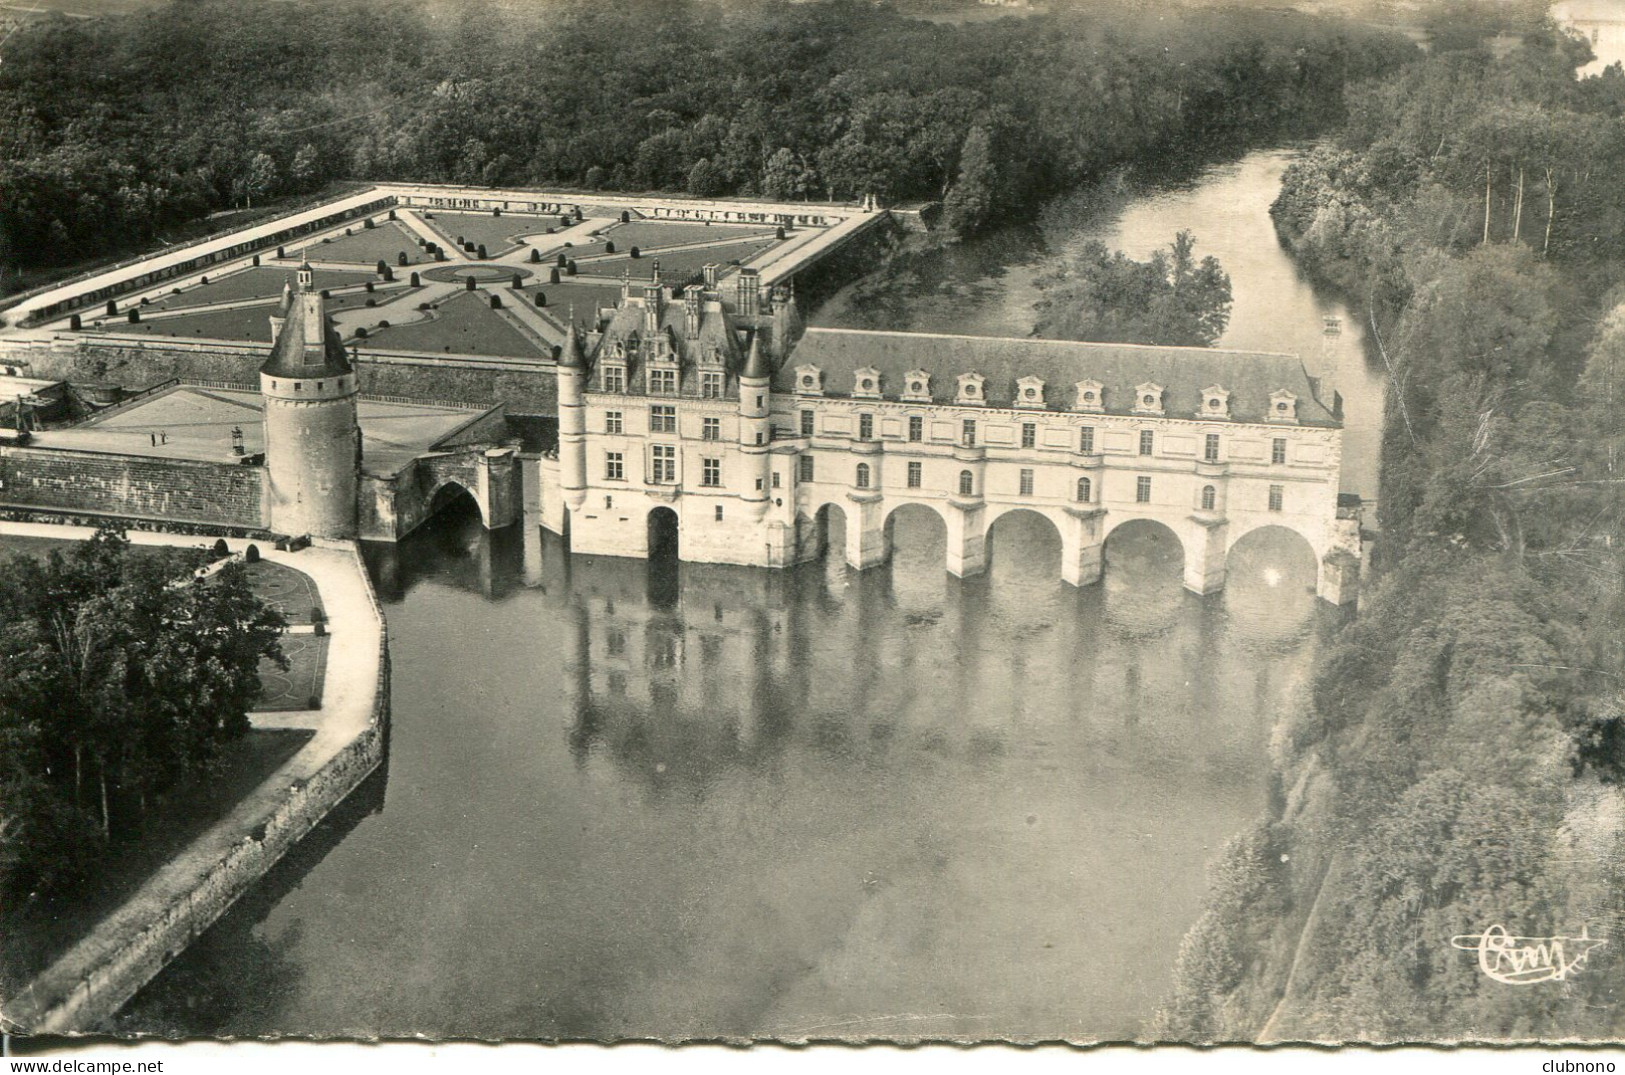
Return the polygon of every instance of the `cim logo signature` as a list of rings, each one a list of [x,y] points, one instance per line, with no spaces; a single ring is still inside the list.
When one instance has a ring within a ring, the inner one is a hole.
[[[1526,985],[1563,980],[1582,966],[1592,950],[1607,943],[1606,939],[1590,939],[1585,927],[1580,936],[1527,937],[1510,935],[1502,925],[1496,923],[1478,935],[1456,935],[1450,939],[1455,948],[1477,952],[1480,968],[1488,977],[1505,984]]]

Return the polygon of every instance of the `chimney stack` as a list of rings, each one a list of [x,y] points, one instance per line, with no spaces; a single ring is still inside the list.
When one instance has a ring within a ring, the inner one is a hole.
[[[743,317],[753,317],[758,314],[760,293],[760,275],[755,269],[745,268],[740,271],[737,287],[737,303],[738,313]]]

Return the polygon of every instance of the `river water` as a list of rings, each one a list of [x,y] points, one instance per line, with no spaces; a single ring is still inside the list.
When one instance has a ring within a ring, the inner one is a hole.
[[[1078,591],[1059,582],[1059,541],[1047,523],[1016,513],[994,528],[990,573],[964,582],[945,575],[942,527],[928,511],[898,514],[893,562],[862,574],[845,568],[838,542],[825,561],[785,572],[570,556],[556,539],[535,531],[486,534],[468,513],[444,515],[400,546],[369,551],[393,640],[394,717],[388,765],[126,1009],[119,1027],[159,1033],[521,1037],[980,1037],[1118,1039],[1139,1035],[1169,985],[1180,938],[1199,913],[1207,863],[1266,808],[1271,730],[1304,684],[1315,645],[1336,617],[1313,599],[1314,562],[1299,540],[1263,530],[1237,547],[1226,591],[1203,600],[1181,590],[1179,549],[1157,528],[1124,527],[1109,548],[1103,584]],[[1235,278],[1236,312],[1226,345],[1310,350],[1321,361],[1322,317],[1341,315],[1293,274],[1263,215],[1288,155],[1271,151],[1209,169],[1169,187],[1055,208],[1040,228],[986,239],[899,307],[910,328],[1025,333],[1034,271],[1091,234],[1140,254],[1189,226]],[[839,295],[816,321],[858,320]],[[1351,488],[1368,490],[1359,454],[1350,450]],[[1358,335],[1347,328],[1329,353],[1335,367]],[[1351,420],[1378,405],[1344,392]]]

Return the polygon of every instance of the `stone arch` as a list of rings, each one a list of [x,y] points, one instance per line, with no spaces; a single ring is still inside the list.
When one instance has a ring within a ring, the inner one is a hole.
[[[1243,563],[1236,566],[1247,566],[1248,552],[1264,542],[1276,542],[1278,547],[1272,550],[1272,559],[1279,562],[1263,565],[1261,570],[1278,572],[1281,577],[1307,573],[1304,584],[1312,589],[1318,583],[1322,554],[1307,537],[1294,527],[1286,524],[1273,522],[1261,522],[1254,525],[1237,529],[1230,534],[1225,552],[1227,578],[1237,561],[1239,551]],[[1279,579],[1272,575],[1270,585],[1275,585]]]
[[[808,558],[822,557],[827,553],[833,536],[839,534],[841,544],[844,550],[848,520],[848,510],[836,500],[826,500],[813,507],[810,517],[812,523],[811,538],[813,545]]]
[[[657,505],[649,511],[646,517],[646,532],[648,557],[652,559],[662,556],[679,559],[681,522],[677,512],[669,506]]]
[[[1124,516],[1108,517],[1103,537],[1103,559],[1108,568],[1112,563],[1115,542],[1116,550],[1121,554],[1123,544],[1136,534],[1147,534],[1155,544],[1166,545],[1167,549],[1160,549],[1153,545],[1147,549],[1135,550],[1136,558],[1146,562],[1136,565],[1137,569],[1153,568],[1164,560],[1168,561],[1174,574],[1182,575],[1184,562],[1188,551],[1186,539],[1171,525],[1159,519],[1141,516]],[[1120,564],[1125,558],[1119,555]]]
[[[489,519],[488,506],[481,501],[475,490],[457,478],[444,478],[433,487],[424,499],[425,508],[423,518],[426,521],[452,505],[459,499],[466,496],[474,505],[479,515],[482,525],[489,527]]]
[[[1054,534],[1055,562],[1049,563],[1047,557],[1042,559],[1031,546],[1025,551],[1033,576],[1047,580],[1061,577],[1061,558],[1064,554],[1066,527],[1063,521],[1057,519],[1047,510],[1039,507],[1019,505],[1007,505],[989,509],[986,522],[984,562],[989,570],[995,569],[995,539],[1001,523],[1014,517],[1032,516],[1043,520],[1047,525],[1044,529]]]
[[[931,518],[934,532],[938,535],[936,540],[945,544],[947,539],[949,520],[940,507],[927,501],[905,500],[888,506],[882,526],[885,546],[889,555],[895,555],[899,547],[897,536],[897,519],[902,514]],[[906,557],[911,545],[919,543],[905,540],[902,545]]]

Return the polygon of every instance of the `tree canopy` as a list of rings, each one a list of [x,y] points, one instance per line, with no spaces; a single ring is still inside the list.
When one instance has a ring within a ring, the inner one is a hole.
[[[1228,323],[1232,301],[1231,280],[1213,256],[1195,259],[1195,239],[1189,231],[1180,231],[1168,249],[1157,251],[1144,263],[1129,258],[1121,251],[1111,252],[1099,241],[1091,241],[1059,271],[1037,280],[1044,294],[1038,305],[1037,336],[1100,342],[1121,342],[1175,346],[1211,346],[1219,339]]]

